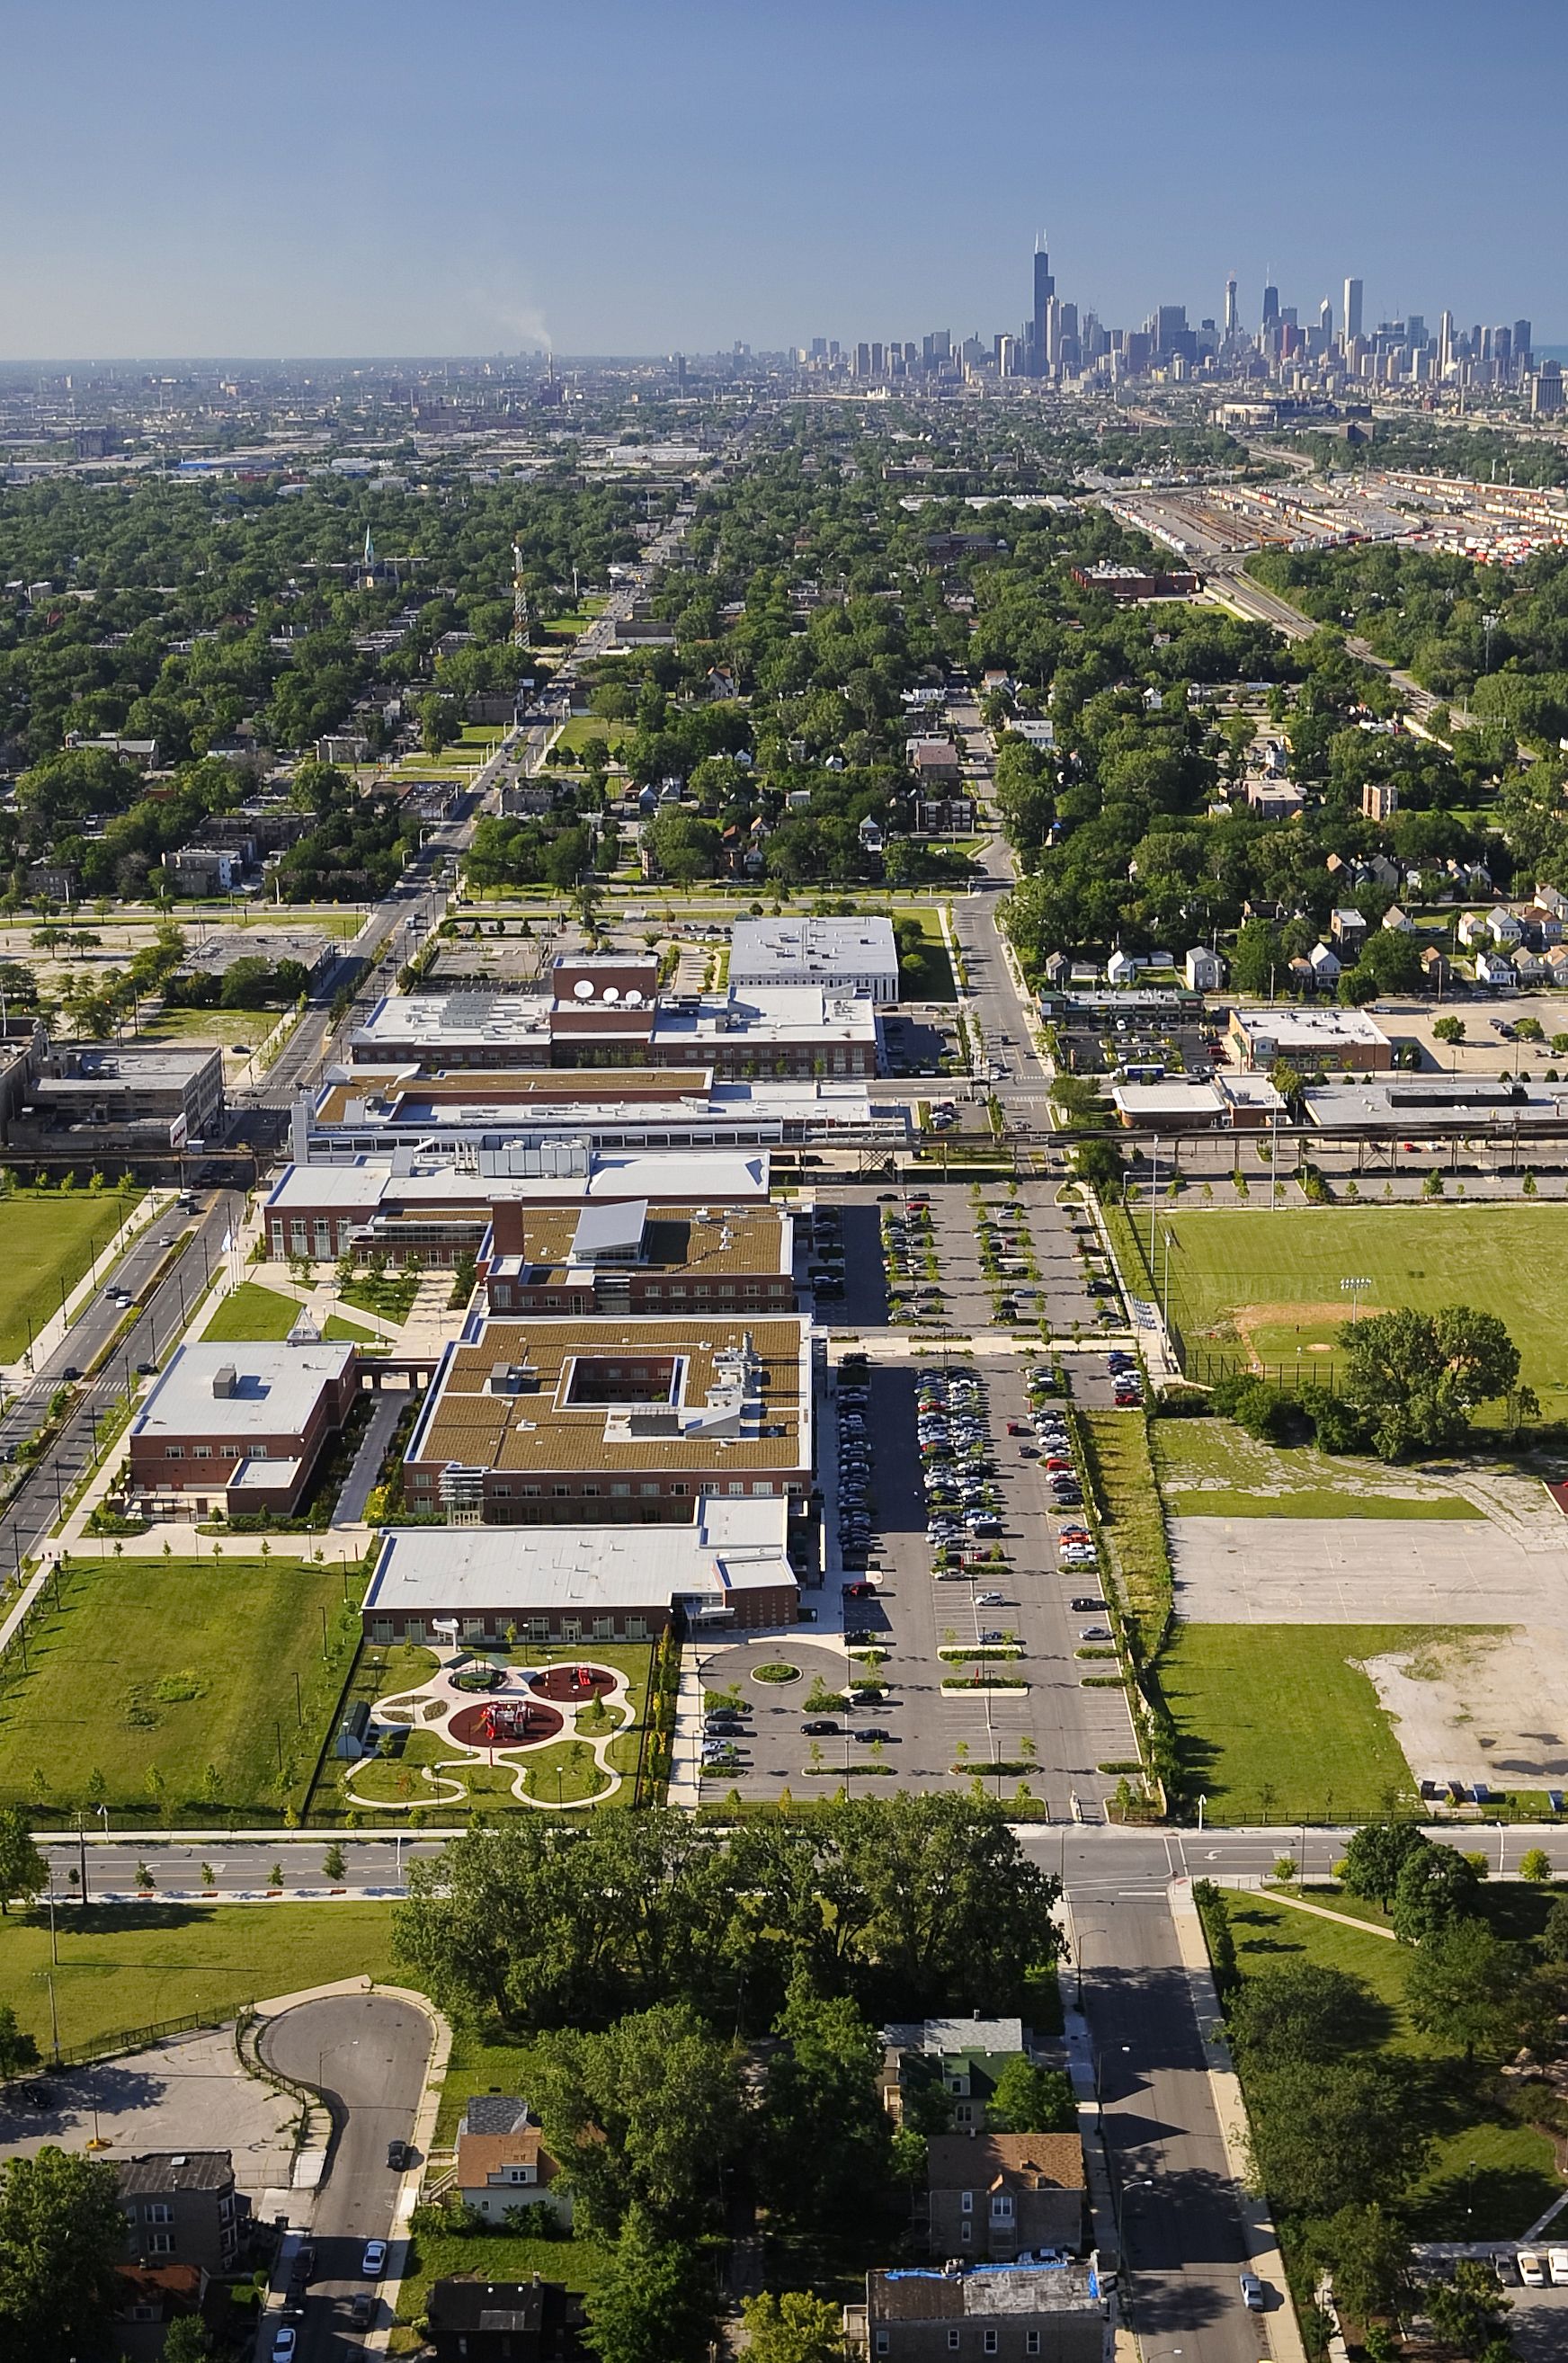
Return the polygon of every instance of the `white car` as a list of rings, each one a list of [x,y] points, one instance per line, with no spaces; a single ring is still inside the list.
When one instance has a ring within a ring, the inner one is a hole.
[[[1568,2247],[1555,2247],[1549,2249],[1547,2259],[1550,2280],[1554,2285],[1568,2285]]]
[[[384,2240],[373,2240],[366,2245],[363,2252],[361,2269],[363,2277],[372,2279],[378,2278],[384,2271],[386,2260],[387,2246]]]
[[[1264,2311],[1266,2301],[1264,2285],[1257,2276],[1248,2271],[1243,2271],[1240,2276],[1240,2288],[1243,2304],[1249,2311]]]
[[[1539,2288],[1546,2286],[1547,2280],[1546,2266],[1542,2258],[1538,2252],[1523,2250],[1518,2252],[1518,2268],[1521,2283],[1527,2287]]]
[[[284,2325],[274,2333],[272,2349],[272,2363],[289,2363],[295,2352],[296,2341],[296,2331],[293,2325]]]

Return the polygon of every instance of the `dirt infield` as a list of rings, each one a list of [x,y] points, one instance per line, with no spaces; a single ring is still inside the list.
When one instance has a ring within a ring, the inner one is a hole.
[[[1334,1331],[1350,1317],[1344,1302],[1287,1302],[1256,1304],[1229,1309],[1225,1319],[1246,1348],[1251,1368],[1262,1372],[1265,1365],[1255,1340],[1256,1332],[1329,1328]],[[1306,1343],[1305,1351],[1323,1355],[1334,1350],[1332,1340],[1316,1339]],[[1358,1310],[1358,1320],[1390,1308],[1364,1304]]]

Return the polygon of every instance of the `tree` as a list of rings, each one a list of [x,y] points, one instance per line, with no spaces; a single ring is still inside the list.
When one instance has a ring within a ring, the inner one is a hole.
[[[643,838],[662,874],[675,884],[688,885],[716,873],[723,842],[717,826],[690,813],[673,810],[660,813],[648,823]]]
[[[661,2004],[619,2021],[600,2036],[566,2030],[540,2037],[533,2052],[533,2089],[550,2148],[595,2226],[615,2231],[636,2206],[651,2223],[692,2224],[717,2197],[721,2169],[740,2142],[741,2126],[737,2077],[732,2055],[684,2002]]]
[[[692,2248],[662,2238],[641,2208],[630,2209],[595,2292],[585,2300],[588,2345],[603,2363],[702,2363],[711,2335],[715,2308],[697,2258]]]
[[[39,2060],[38,2046],[33,2036],[18,2026],[14,2010],[9,2004],[0,2004],[0,2078],[8,2077],[37,2065]]]
[[[1466,1033],[1466,1024],[1463,1019],[1451,1015],[1442,1015],[1435,1021],[1432,1029],[1434,1038],[1456,1047],[1464,1041]]]
[[[1430,1843],[1410,1853],[1400,1871],[1391,1915],[1396,1935],[1405,1943],[1420,1944],[1456,1919],[1472,1915],[1480,1879],[1474,1866],[1451,1847]]]
[[[18,1898],[30,1903],[47,1887],[49,1873],[46,1859],[32,1840],[28,1816],[22,1807],[9,1807],[0,1810],[0,1916],[7,1914],[10,1902]]]
[[[1348,1843],[1340,1874],[1346,1892],[1362,1900],[1375,1901],[1386,1910],[1393,1899],[1403,1866],[1409,1855],[1430,1843],[1417,1825],[1411,1822],[1393,1821],[1369,1824],[1356,1831]]]
[[[1451,2280],[1433,2285],[1427,2293],[1426,2311],[1439,2337],[1466,2356],[1481,2358],[1498,2336],[1511,2303],[1502,2293],[1491,2265],[1478,2258],[1461,2258],[1456,2260]]]
[[[1287,2213],[1328,2214],[1342,2202],[1345,2191],[1357,2191],[1366,2202],[1394,2201],[1421,2169],[1430,2144],[1418,2124],[1404,2074],[1385,2059],[1337,2059],[1329,2061],[1292,2061],[1253,2078],[1250,2093],[1254,2169],[1260,2185]]]
[[[115,2166],[49,2145],[31,2158],[14,2157],[0,2166],[0,2346],[39,2363],[64,2363],[82,2351],[96,2352],[106,2333],[107,2310],[115,2285],[114,2268],[125,2252],[126,2224]]]
[[[984,2114],[987,2128],[993,2131],[1043,2134],[1075,2130],[1077,2113],[1069,2077],[1062,2070],[1038,2067],[1021,2054],[1010,2059],[998,2076]]]
[[[883,2049],[875,2030],[846,1996],[825,1999],[816,1993],[807,1974],[798,1969],[773,2030],[784,2046],[770,2065],[758,2163],[762,2185],[773,2213],[782,2221],[807,2233],[830,2234],[864,2205],[865,2194],[885,2180],[892,2126],[877,2089]]]
[[[1552,1875],[1551,1858],[1541,1847],[1529,1848],[1519,1861],[1519,1875],[1522,1880],[1534,1884],[1544,1885],[1550,1883]]]
[[[1412,2021],[1421,2031],[1462,2047],[1468,2061],[1479,2047],[1493,2050],[1502,2047],[1517,2017],[1520,1985],[1529,1963],[1525,1948],[1497,1937],[1483,1920],[1466,1917],[1432,1929],[1411,1958],[1407,1975],[1407,1996]]]
[[[1228,2011],[1228,2026],[1232,2043],[1251,2071],[1261,2073],[1289,2063],[1329,2059],[1353,2042],[1367,2022],[1368,1995],[1359,1980],[1341,1970],[1308,1962],[1283,1965],[1242,1982],[1232,1997]]]
[[[1348,2204],[1336,2211],[1316,2232],[1311,2244],[1314,2260],[1333,2273],[1335,2304],[1365,2326],[1371,2314],[1395,2313],[1411,2284],[1411,2253],[1408,2238],[1399,2224],[1378,2203],[1364,2205]]]
[[[789,2291],[778,2296],[767,2293],[741,2300],[741,2311],[747,2332],[746,2351],[756,2363],[846,2363],[850,2351],[843,2335],[841,2308],[807,2292]]]
[[[334,1841],[324,1853],[322,1864],[323,1875],[334,1884],[340,1884],[346,1877],[346,1861],[341,1846]]]
[[[1551,1904],[1547,1914],[1542,1933],[1542,1948],[1548,1959],[1558,1962],[1568,1962],[1568,1896],[1559,1896]]]
[[[1390,1461],[1414,1450],[1451,1450],[1466,1435],[1470,1412],[1480,1403],[1506,1398],[1518,1381],[1520,1357],[1499,1316],[1455,1304],[1426,1315],[1407,1307],[1341,1326],[1338,1339],[1346,1356],[1345,1395],[1367,1414],[1374,1450]]]
[[[211,2352],[211,2341],[200,2316],[196,2314],[184,2314],[175,2318],[166,2331],[161,2350],[162,2363],[205,2363]]]

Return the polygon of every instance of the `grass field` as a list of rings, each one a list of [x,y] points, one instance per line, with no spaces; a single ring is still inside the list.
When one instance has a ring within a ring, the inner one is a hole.
[[[1382,1464],[1351,1456],[1329,1456],[1307,1447],[1279,1448],[1255,1438],[1227,1418],[1157,1418],[1151,1430],[1156,1467],[1168,1510],[1177,1515],[1473,1519],[1482,1515],[1473,1504],[1436,1478],[1400,1472],[1397,1479]]]
[[[1568,1254],[1568,1203],[1465,1207],[1450,1204],[1382,1207],[1161,1213],[1159,1229],[1171,1234],[1171,1306],[1187,1338],[1243,1347],[1256,1361],[1293,1372],[1298,1361],[1312,1378],[1326,1378],[1339,1328],[1350,1311],[1340,1281],[1363,1276],[1372,1283],[1360,1301],[1362,1313],[1407,1305],[1429,1311],[1453,1301],[1495,1312],[1503,1318],[1523,1358],[1523,1378],[1535,1388],[1549,1417],[1568,1412],[1568,1365],[1556,1292],[1542,1278],[1562,1270]],[[1163,1242],[1157,1255],[1163,1281]]]
[[[59,1966],[53,1971],[61,2046],[67,2047],[193,2013],[227,2016],[243,2003],[359,1975],[394,1980],[391,1908],[381,1904],[349,1903],[277,1906],[58,1907]],[[50,1950],[47,1912],[13,1913],[0,1922],[0,1995],[16,2009],[19,2023],[49,2050]]]
[[[589,715],[573,716],[563,726],[555,741],[555,745],[569,752],[579,755],[594,738],[606,741],[612,757],[623,740],[633,734],[636,726],[632,723]]]
[[[1390,1796],[1409,1792],[1411,1774],[1369,1677],[1351,1662],[1429,1642],[1432,1634],[1396,1626],[1230,1625],[1178,1624],[1159,1664],[1160,1685],[1178,1728],[1187,1787],[1207,1796],[1207,1818],[1216,1823],[1329,1821],[1340,1816],[1377,1814]]]
[[[1157,1651],[1172,1603],[1172,1577],[1160,1504],[1142,1418],[1121,1412],[1084,1412],[1080,1417],[1089,1449],[1090,1468],[1106,1537],[1115,1559],[1125,1611],[1140,1631],[1144,1656]]]
[[[419,1277],[418,1271],[406,1271],[378,1276],[368,1274],[349,1283],[339,1292],[343,1302],[376,1315],[385,1321],[399,1324],[405,1321],[418,1292]]]
[[[1460,2052],[1421,2036],[1410,2024],[1403,2003],[1409,1951],[1385,1939],[1310,1915],[1259,1895],[1228,1898],[1240,1969],[1251,1977],[1287,1962],[1307,1961],[1343,1971],[1360,1980],[1377,2005],[1376,2047],[1412,2061],[1416,2080],[1413,2102],[1435,2143],[1431,2164],[1412,2195],[1409,2211],[1413,2235],[1421,2240],[1518,2239],[1562,2191],[1548,2137],[1496,2111],[1486,2094],[1487,2070],[1466,2068]]]
[[[90,1777],[97,1768],[114,1820],[128,1813],[148,1823],[198,1811],[202,1817],[238,1811],[272,1816],[302,1796],[326,1721],[334,1710],[358,1621],[346,1611],[346,1593],[357,1593],[358,1571],[283,1557],[247,1557],[232,1546],[221,1559],[75,1559],[61,1581],[61,1605],[35,1617],[28,1629],[28,1666],[0,1692],[0,1800],[53,1813],[89,1802]]]
[[[206,1341],[278,1341],[286,1337],[303,1309],[296,1300],[249,1280],[242,1282],[222,1300],[202,1334]],[[372,1343],[375,1333],[331,1315],[325,1325],[323,1335],[330,1342]]]
[[[0,1261],[12,1276],[0,1295],[0,1362],[16,1361],[26,1350],[29,1338],[61,1308],[62,1289],[67,1295],[88,1270],[95,1248],[107,1241],[136,1206],[140,1193],[116,1191],[14,1190],[0,1202]]]
[[[608,2248],[590,2237],[539,2239],[501,2229],[467,2235],[419,2233],[414,2237],[398,2297],[395,2325],[387,2350],[395,2355],[419,2352],[423,2344],[411,2326],[424,2313],[429,2286],[434,2280],[451,2275],[476,2275],[490,2281],[528,2280],[532,2274],[554,2280],[579,2293],[594,2290],[608,2260]]]
[[[923,939],[918,958],[900,962],[900,995],[904,1000],[947,1003],[956,1002],[956,988],[938,913],[929,908],[900,915],[917,918]]]

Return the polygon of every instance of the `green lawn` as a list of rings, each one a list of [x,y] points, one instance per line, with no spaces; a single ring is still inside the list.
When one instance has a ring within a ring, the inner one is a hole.
[[[420,1275],[417,1270],[376,1276],[368,1274],[349,1283],[339,1291],[342,1302],[374,1315],[387,1322],[400,1324],[406,1320],[417,1293]]]
[[[219,1819],[232,1813],[272,1818],[289,1803],[299,1805],[326,1724],[334,1711],[359,1625],[346,1600],[358,1595],[358,1570],[283,1556],[247,1556],[231,1544],[218,1559],[75,1559],[61,1581],[60,1603],[29,1624],[28,1664],[0,1690],[0,1801],[55,1814],[88,1803],[91,1776],[98,1769],[114,1820]]]
[[[161,1009],[139,1026],[139,1037],[145,1041],[177,1040],[183,1044],[208,1042],[228,1048],[239,1041],[255,1049],[275,1027],[285,1012],[280,1007],[259,1010],[235,1010],[177,1007]]]
[[[286,1337],[303,1309],[296,1300],[253,1281],[245,1281],[222,1300],[202,1334],[205,1340],[218,1342],[279,1341]],[[328,1317],[322,1334],[330,1342],[373,1343],[373,1333],[334,1315]]]
[[[559,748],[580,756],[591,741],[596,738],[605,741],[612,757],[625,739],[634,734],[636,725],[631,722],[591,715],[572,716],[562,727],[553,743]]]
[[[1403,2004],[1409,1951],[1385,1939],[1295,1910],[1263,1896],[1228,1897],[1240,1969],[1251,1977],[1286,1962],[1308,1960],[1358,1979],[1377,2004],[1377,2023],[1372,2031],[1377,2046],[1410,2059],[1417,2078],[1414,2103],[1436,2142],[1431,2164],[1411,2196],[1411,2232],[1419,2239],[1517,2239],[1562,2191],[1548,2136],[1498,2111],[1487,2093],[1485,2069],[1467,2069],[1459,2052],[1421,2035],[1410,2025]]]
[[[1523,1373],[1552,1416],[1568,1410],[1568,1353],[1564,1350],[1556,1289],[1541,1283],[1568,1259],[1568,1204],[1476,1206],[1445,1204],[1198,1212],[1174,1207],[1159,1215],[1159,1230],[1171,1233],[1171,1309],[1189,1339],[1246,1347],[1271,1370],[1302,1367],[1321,1379],[1337,1358],[1330,1349],[1350,1305],[1340,1283],[1346,1277],[1367,1277],[1362,1312],[1408,1305],[1426,1311],[1457,1300],[1501,1315],[1523,1357]],[[1163,1236],[1157,1255],[1163,1281]]]
[[[1118,1411],[1079,1414],[1087,1446],[1091,1474],[1106,1538],[1115,1559],[1125,1610],[1141,1631],[1146,1656],[1157,1649],[1172,1601],[1172,1580],[1160,1503],[1149,1451],[1147,1428],[1141,1416]]]
[[[393,2354],[417,2353],[421,2343],[410,2326],[424,2313],[428,2290],[433,2280],[454,2275],[482,2276],[488,2280],[528,2280],[534,2273],[580,2293],[593,2290],[609,2260],[607,2247],[590,2237],[533,2238],[501,2229],[468,2235],[420,2233],[413,2239],[398,2298],[395,2325],[388,2346]]]
[[[1441,1480],[1400,1476],[1410,1491],[1389,1492],[1390,1471],[1382,1464],[1359,1458],[1329,1456],[1307,1447],[1278,1448],[1251,1437],[1234,1422],[1220,1417],[1157,1418],[1151,1429],[1155,1463],[1169,1511],[1177,1515],[1477,1519],[1483,1514],[1460,1494],[1443,1489]]]
[[[1216,1823],[1322,1821],[1381,1811],[1389,1796],[1408,1793],[1412,1777],[1369,1677],[1351,1662],[1429,1643],[1432,1633],[1398,1626],[1232,1625],[1178,1624],[1158,1666],[1160,1685],[1177,1725],[1188,1790],[1207,1795],[1207,1818]]]
[[[54,1977],[61,2046],[70,2047],[192,2013],[228,2015],[242,2003],[361,1974],[395,1982],[390,1906],[361,1903],[291,1904],[276,1906],[139,1906],[56,1910],[60,1959]],[[0,1922],[0,1993],[46,2049],[50,2036],[47,1976],[50,1967],[48,1914],[13,1912]]]
[[[141,1193],[136,1191],[48,1190],[17,1189],[0,1200],[0,1263],[13,1276],[0,1294],[0,1362],[16,1361],[26,1350],[29,1337],[61,1309],[62,1291],[67,1294],[88,1270],[95,1248],[104,1245],[135,1208]]]

